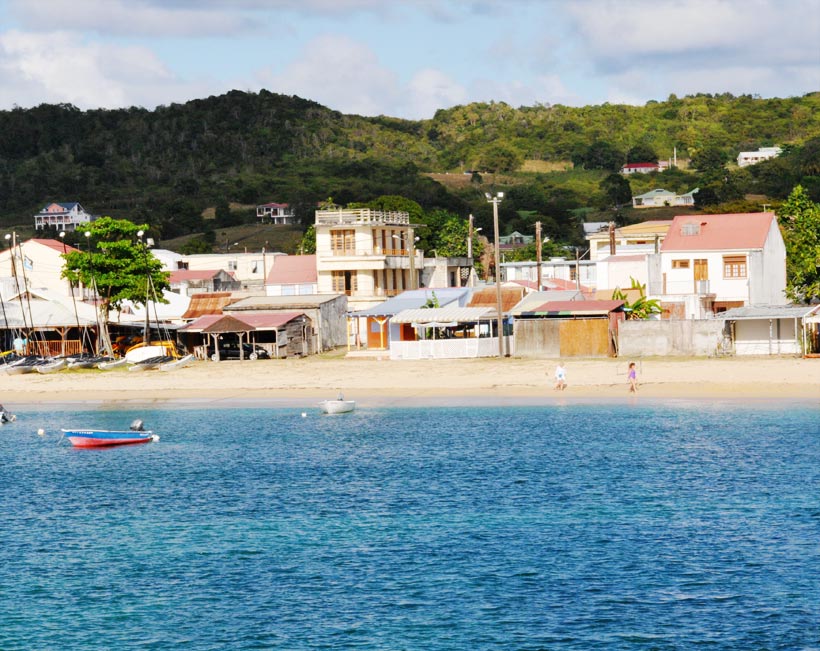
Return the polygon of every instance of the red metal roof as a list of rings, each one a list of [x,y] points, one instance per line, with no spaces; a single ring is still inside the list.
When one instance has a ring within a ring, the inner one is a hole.
[[[170,272],[169,278],[169,282],[173,284],[181,282],[196,280],[210,280],[219,274],[221,270],[175,270]]]
[[[578,301],[553,301],[545,303],[531,310],[532,313],[539,313],[596,314],[608,313],[619,309],[624,305],[624,301],[618,300],[582,300]]]
[[[69,253],[79,250],[76,248],[66,244],[62,241],[47,239],[33,238],[29,241],[37,243],[62,253],[64,252]]]
[[[629,163],[622,166],[625,168],[655,168],[660,167],[658,163],[643,162],[645,163]]]
[[[214,314],[201,316],[178,331],[191,332],[244,332],[274,329],[279,327],[302,315],[302,312],[272,312],[266,313],[243,314],[239,315],[233,314]]]
[[[765,243],[775,215],[770,212],[765,213],[749,213],[675,216],[661,247],[661,252],[684,251],[761,249]]]
[[[188,309],[181,317],[185,319],[193,319],[205,315],[211,315],[220,316],[222,313],[222,308],[233,300],[231,292],[217,292],[215,293],[192,294]]]
[[[296,284],[317,283],[316,255],[278,255],[274,257],[274,262],[272,268],[268,274],[266,283],[275,285],[284,284]]]

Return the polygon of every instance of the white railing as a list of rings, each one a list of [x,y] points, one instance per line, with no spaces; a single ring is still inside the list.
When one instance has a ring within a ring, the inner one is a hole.
[[[366,209],[340,209],[338,210],[324,210],[316,211],[316,225],[323,225],[379,224],[406,225],[410,223],[409,213],[405,212],[389,212]]]
[[[389,345],[391,359],[404,359],[408,360],[494,357],[498,355],[498,339],[494,337],[481,338],[447,339],[408,341],[391,341]],[[505,342],[506,349],[512,354],[512,338],[506,335]]]

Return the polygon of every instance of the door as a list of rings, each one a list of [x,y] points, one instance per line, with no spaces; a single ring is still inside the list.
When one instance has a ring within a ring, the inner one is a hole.
[[[708,281],[708,261],[705,259],[694,259],[694,290],[697,294],[700,286],[699,281]]]

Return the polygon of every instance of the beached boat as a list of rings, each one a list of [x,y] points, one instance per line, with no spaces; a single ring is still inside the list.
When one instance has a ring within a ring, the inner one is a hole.
[[[42,363],[35,365],[35,369],[38,373],[45,374],[58,371],[66,367],[67,361],[63,358],[56,358],[54,359],[46,359]]]
[[[150,431],[144,430],[142,420],[135,420],[129,430],[68,429],[62,429],[63,435],[70,441],[73,446],[84,448],[140,444],[159,440],[159,436]]]
[[[107,357],[100,361],[96,364],[97,368],[103,370],[109,370],[125,366],[127,363],[126,357],[117,358]]]
[[[354,411],[356,403],[354,400],[346,400],[341,397],[335,400],[326,400],[319,403],[320,409],[326,414],[337,414],[346,413]]]
[[[188,354],[180,358],[174,359],[170,361],[160,363],[158,367],[160,371],[168,371],[187,366],[195,360],[194,354]]]

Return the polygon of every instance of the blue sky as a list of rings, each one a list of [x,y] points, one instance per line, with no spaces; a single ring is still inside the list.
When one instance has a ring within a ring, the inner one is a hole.
[[[431,117],[437,109],[477,101],[503,101],[512,105],[629,103],[638,104],[676,94],[729,92],[784,97],[820,90],[820,0],[299,0],[0,0],[0,109],[49,103],[70,103],[82,108],[141,106],[146,108],[224,93],[232,89],[275,92],[307,98],[342,112],[418,119]]]

